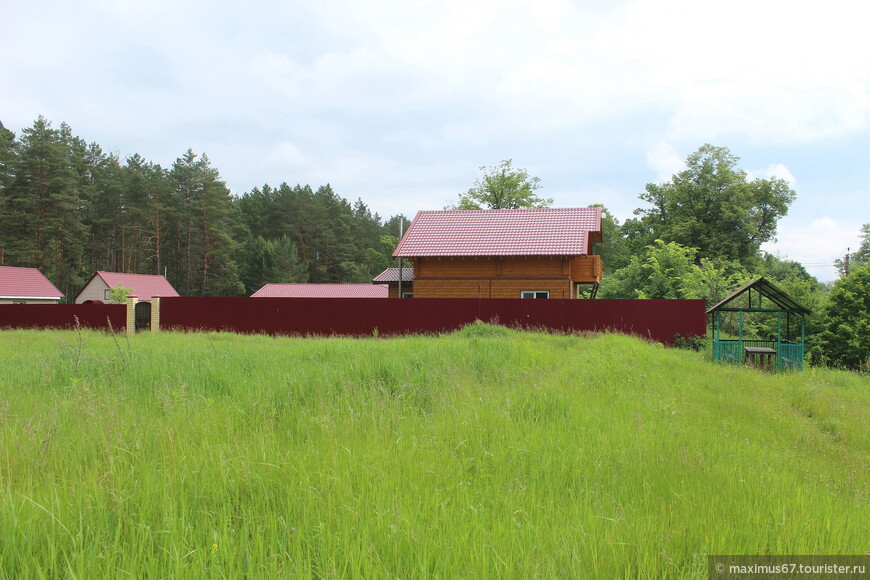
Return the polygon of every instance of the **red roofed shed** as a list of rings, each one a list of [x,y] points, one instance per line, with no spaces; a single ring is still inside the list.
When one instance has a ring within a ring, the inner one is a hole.
[[[402,295],[403,298],[412,297],[413,293],[413,281],[414,279],[413,268],[409,267],[403,267],[400,275],[400,268],[388,268],[372,279],[373,283],[378,284],[386,284],[389,289],[389,298],[399,298],[399,283],[401,277]]]
[[[115,288],[122,285],[133,290],[131,294],[136,296],[140,302],[151,301],[152,297],[176,297],[180,295],[162,275],[133,274],[97,271],[75,298],[75,303],[79,304],[88,301],[107,302],[110,288]]]
[[[601,277],[601,257],[592,254],[593,243],[601,241],[601,208],[553,208],[531,209],[419,211],[393,255],[413,262],[414,284],[414,297],[553,298],[573,298],[581,296],[581,288],[588,288],[593,296]]]
[[[37,268],[0,266],[0,304],[55,304],[64,296]]]

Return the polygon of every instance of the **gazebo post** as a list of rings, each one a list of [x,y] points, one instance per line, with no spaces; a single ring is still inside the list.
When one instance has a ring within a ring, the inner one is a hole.
[[[719,346],[720,330],[720,326],[721,322],[720,317],[721,313],[718,311],[714,311],[713,316],[713,360],[716,361],[720,360],[720,350]]]
[[[803,351],[804,347],[804,316],[802,312],[801,314],[801,351]]]
[[[777,357],[776,364],[778,369],[781,368],[782,355],[782,346],[781,342],[782,338],[782,328],[781,330],[782,322],[782,311],[778,311],[777,314]]]

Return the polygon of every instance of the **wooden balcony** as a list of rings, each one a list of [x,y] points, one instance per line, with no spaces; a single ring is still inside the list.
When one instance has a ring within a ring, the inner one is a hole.
[[[594,284],[600,283],[602,276],[603,264],[600,256],[596,255],[579,256],[571,261],[570,274],[573,283]]]

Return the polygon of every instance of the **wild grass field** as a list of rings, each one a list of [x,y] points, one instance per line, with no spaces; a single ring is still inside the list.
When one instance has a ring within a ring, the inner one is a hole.
[[[7,331],[0,333],[0,573],[2,578],[603,578],[706,578],[707,554],[866,554],[870,549],[870,385],[867,376],[826,370],[774,375],[711,363],[698,353],[669,349],[620,335],[566,336],[516,331],[477,324],[452,335],[387,339],[310,339],[218,334],[141,334],[127,338],[92,332]]]

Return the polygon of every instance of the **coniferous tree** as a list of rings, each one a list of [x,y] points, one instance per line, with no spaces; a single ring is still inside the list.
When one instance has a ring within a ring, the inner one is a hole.
[[[245,293],[251,294],[267,283],[282,283],[305,282],[307,278],[304,265],[300,261],[297,249],[292,240],[286,236],[273,240],[267,240],[261,236],[257,236],[249,241],[243,253],[241,279],[245,287]]]
[[[5,265],[5,251],[10,235],[5,229],[11,220],[3,219],[7,212],[7,196],[9,192],[9,188],[14,177],[14,166],[16,158],[16,151],[17,145],[14,133],[5,128],[0,121],[0,265]]]
[[[3,230],[6,238],[5,261],[10,265],[36,267],[52,280],[61,291],[68,295],[75,292],[78,282],[78,263],[83,245],[84,229],[81,218],[82,200],[79,194],[79,185],[74,166],[73,144],[65,126],[63,131],[55,130],[44,117],[39,117],[32,127],[23,130],[18,154],[13,167],[14,174],[5,197],[6,209],[3,215]]]
[[[176,278],[185,295],[240,295],[244,289],[239,279],[238,267],[232,259],[235,243],[230,235],[234,213],[230,193],[216,169],[212,168],[206,155],[198,156],[189,149],[182,157],[176,160],[169,175],[174,189],[168,218],[172,221],[171,234],[175,242],[174,261],[178,268]]]
[[[165,270],[162,257],[164,251],[166,222],[164,204],[168,203],[170,192],[169,176],[160,166],[147,161],[137,154],[128,158],[123,170],[124,194],[125,204],[130,208],[131,222],[131,233],[139,250],[137,265],[137,272],[153,274],[164,274]]]

